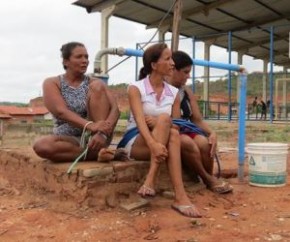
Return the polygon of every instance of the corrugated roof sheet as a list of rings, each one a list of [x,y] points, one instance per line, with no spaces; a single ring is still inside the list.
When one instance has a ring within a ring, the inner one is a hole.
[[[204,41],[208,41],[217,46],[227,48],[228,44],[228,38],[227,33],[232,30],[232,50],[240,52],[258,59],[269,60],[270,34],[270,27],[275,25],[274,32],[274,63],[283,66],[290,67],[289,50],[290,12],[290,7],[289,0],[183,0],[183,8],[182,19],[180,25],[180,31],[181,35],[189,37],[194,37],[198,40]],[[88,13],[99,12],[112,5],[117,5],[112,15],[139,23],[145,24],[147,28],[156,28],[163,17],[170,7],[175,0],[79,0],[72,4],[86,8]],[[172,29],[173,9],[164,21],[161,27],[168,27],[170,32]]]

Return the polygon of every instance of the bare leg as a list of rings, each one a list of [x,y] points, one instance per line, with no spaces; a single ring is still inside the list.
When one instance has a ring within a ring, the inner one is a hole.
[[[185,135],[181,135],[181,148],[182,146],[181,153],[183,162],[190,168],[196,172],[201,178],[206,185],[211,187],[212,186],[217,182],[217,179],[213,176],[207,172],[202,161],[202,155],[201,155],[199,147],[197,145],[194,140],[192,140],[189,136]]]
[[[89,86],[88,97],[87,103],[88,109],[89,119],[95,122],[102,120],[106,120],[109,114],[110,110],[110,105],[109,100],[106,94],[106,91],[103,85],[97,81],[92,81]]]
[[[213,175],[213,164],[214,162],[213,157],[210,156],[210,148],[211,148],[206,137],[200,135],[196,135],[193,140],[197,145],[200,151],[201,156],[202,160],[202,163],[205,169],[208,174]]]
[[[87,105],[88,109],[89,119],[95,122],[107,119],[110,112],[110,103],[104,87],[99,81],[92,81],[89,86]],[[87,159],[92,160],[97,160],[99,151],[103,148],[105,148],[109,146],[111,139],[110,139],[106,142],[105,146],[101,147],[97,150],[89,150],[87,157]],[[106,155],[100,159],[105,159],[104,157],[108,155],[110,152],[102,152]]]
[[[169,156],[167,162],[169,172],[172,183],[175,193],[175,200],[173,205],[175,209],[178,207],[183,206],[182,213],[183,215],[191,217],[200,217],[201,215],[199,211],[197,209],[191,202],[186,193],[183,182],[182,177],[181,159],[180,154],[181,151],[180,148],[181,145],[179,132],[175,129],[172,128],[170,132],[170,138],[168,146]]]
[[[154,188],[155,179],[157,175],[159,166],[159,163],[151,157],[150,159],[150,151],[145,142],[142,136],[138,136],[135,141],[132,147],[131,153],[131,157],[137,160],[151,159],[150,160],[150,168],[145,180],[144,185],[150,188]],[[168,143],[170,127],[171,127],[171,119],[169,115],[165,114],[160,114],[157,119],[156,124],[152,132],[152,134],[155,140],[165,145]]]
[[[70,162],[77,158],[81,153],[82,151],[77,140],[74,137],[64,136],[49,135],[40,138],[34,143],[33,148],[37,155],[38,155],[43,158],[51,160],[55,162]]]

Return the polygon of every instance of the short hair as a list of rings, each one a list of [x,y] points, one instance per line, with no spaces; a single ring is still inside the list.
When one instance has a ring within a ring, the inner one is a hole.
[[[186,53],[182,51],[174,51],[172,54],[172,58],[174,62],[176,71],[177,70],[179,70],[188,66],[192,66],[193,65],[193,61],[191,57]]]

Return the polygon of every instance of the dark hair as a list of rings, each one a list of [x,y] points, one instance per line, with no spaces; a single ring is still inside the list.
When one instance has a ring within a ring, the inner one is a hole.
[[[174,51],[172,54],[172,58],[174,62],[176,71],[177,70],[179,70],[188,66],[194,65],[191,57],[186,53],[182,51]]]
[[[139,80],[143,79],[144,78],[149,74],[152,72],[152,68],[151,63],[157,62],[160,57],[165,49],[168,48],[167,44],[163,43],[160,43],[152,45],[146,49],[143,55],[143,66],[140,70],[139,75]]]
[[[71,55],[73,50],[77,47],[79,46],[84,47],[85,47],[84,44],[83,44],[79,42],[69,42],[67,43],[62,45],[61,50],[60,48],[61,54],[61,58],[62,56],[63,60],[67,60],[69,59]],[[67,66],[63,65],[64,69],[66,69],[66,67]]]

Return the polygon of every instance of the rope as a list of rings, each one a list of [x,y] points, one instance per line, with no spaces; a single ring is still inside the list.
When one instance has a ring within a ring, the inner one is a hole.
[[[70,166],[67,171],[67,174],[70,174],[75,165],[79,162],[78,161],[82,159],[82,157],[85,161],[88,152],[88,148],[87,144],[89,141],[91,137],[91,132],[89,131],[87,131],[87,126],[92,123],[93,123],[92,121],[88,121],[85,125],[83,129],[80,141],[80,147],[83,148],[84,148],[84,150],[73,162]]]

